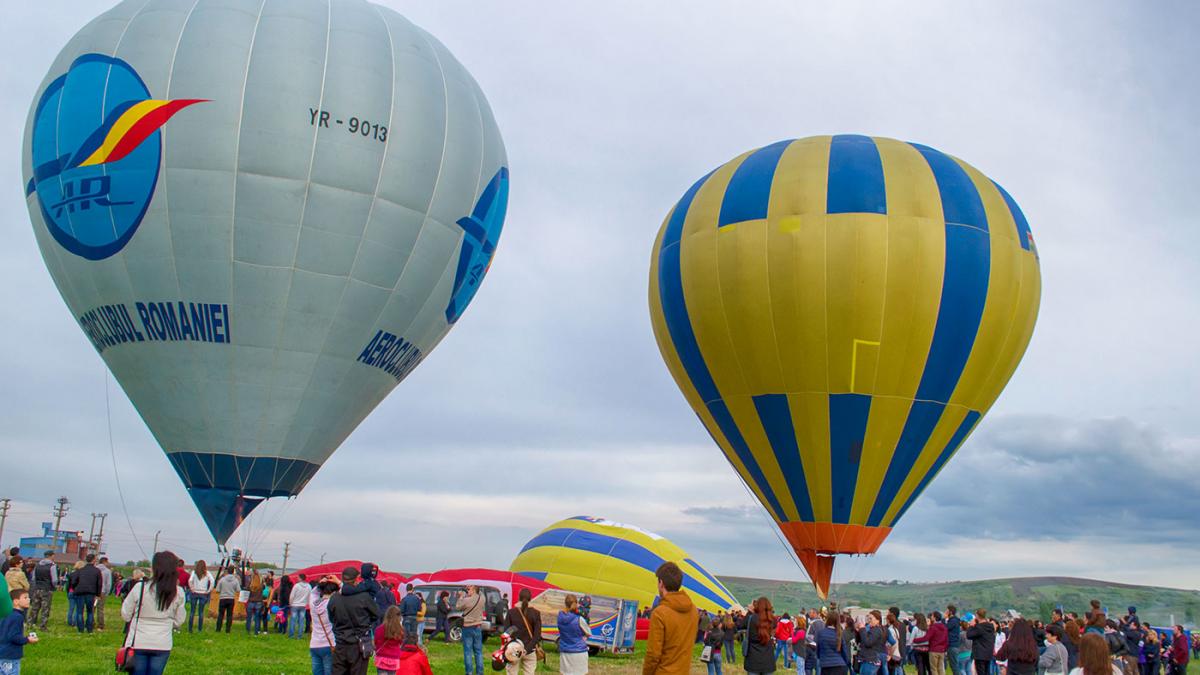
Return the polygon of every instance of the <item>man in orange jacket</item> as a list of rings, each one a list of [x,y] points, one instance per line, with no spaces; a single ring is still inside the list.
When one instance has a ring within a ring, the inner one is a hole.
[[[690,597],[681,591],[683,572],[676,563],[667,561],[656,570],[660,602],[651,613],[647,650],[643,666],[643,675],[685,675],[689,673],[699,614]]]

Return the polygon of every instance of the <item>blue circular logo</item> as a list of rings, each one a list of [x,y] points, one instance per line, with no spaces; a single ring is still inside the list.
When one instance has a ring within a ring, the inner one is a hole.
[[[137,72],[124,60],[100,54],[85,54],[74,61],[66,73],[49,84],[39,99],[34,115],[31,144],[33,176],[26,187],[26,195],[36,195],[47,228],[56,241],[68,251],[93,261],[108,258],[121,250],[134,235],[150,204],[158,178],[161,155],[161,126],[177,111],[200,100],[155,101]]]

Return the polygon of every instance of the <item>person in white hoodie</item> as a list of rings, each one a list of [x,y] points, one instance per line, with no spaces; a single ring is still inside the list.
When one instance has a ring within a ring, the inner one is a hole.
[[[292,587],[289,598],[290,617],[287,624],[288,638],[304,639],[306,630],[306,613],[312,586],[306,581],[306,574],[297,574],[298,580]]]
[[[154,555],[152,562],[152,575],[150,580],[144,580],[133,587],[122,605],[122,618],[131,623],[123,645],[134,650],[133,661],[135,675],[161,675],[165,669],[173,644],[173,630],[182,627],[186,614],[184,595],[180,590],[176,566],[178,558],[171,551],[160,551]]]
[[[198,615],[198,631],[203,633],[203,624],[207,606],[210,600],[210,596],[214,586],[214,580],[204,560],[197,560],[188,581],[188,595],[187,599],[188,607],[187,623],[189,633],[193,632],[193,619]]]

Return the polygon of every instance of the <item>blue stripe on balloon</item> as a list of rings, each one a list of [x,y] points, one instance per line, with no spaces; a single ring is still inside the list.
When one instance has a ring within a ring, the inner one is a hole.
[[[692,327],[683,291],[680,252],[683,225],[695,195],[711,174],[711,172],[687,190],[673,211],[664,231],[660,252],[659,276],[660,302],[663,316],[674,348],[693,386],[710,412],[716,424],[746,468],[755,484],[766,498],[777,519],[783,521],[783,510],[733,420],[705,363]]]
[[[969,411],[955,433],[922,479],[894,518],[892,524],[898,521],[911,506],[945,464],[963,443],[982,415],[979,411]]]
[[[726,589],[722,583],[709,573],[695,561],[689,558],[685,558],[684,562],[691,566],[696,570],[705,578],[716,587],[716,590],[732,605],[735,601],[730,592]]]
[[[920,384],[902,436],[906,445],[893,454],[867,524],[878,526],[936,425],[941,409],[920,403],[947,405],[961,376],[974,345],[984,310],[988,289],[990,269],[990,237],[985,213],[977,190],[967,174],[953,159],[933,149],[913,144],[926,159],[936,179],[946,220],[945,231],[945,258],[942,290],[934,333]],[[935,408],[939,414],[931,420]]]
[[[836,135],[831,140],[827,186],[827,213],[887,213],[886,190],[881,159],[877,146],[871,137],[859,135]]]
[[[782,472],[801,519],[810,522],[814,520],[813,509],[798,445],[787,395],[783,394],[768,394],[752,397],[774,455]]]
[[[848,523],[851,511],[872,397],[860,394],[830,394],[829,398],[830,432],[830,458],[832,490],[832,523]]]
[[[782,522],[786,520],[781,505],[749,448],[723,400],[716,400],[707,404],[707,408],[737,456],[750,474],[753,481],[767,500],[766,506],[771,510],[777,521]]]
[[[868,525],[877,526],[883,518],[896,494],[902,486],[933,432],[945,408],[945,404],[926,401],[914,401],[896,446],[868,520]]]
[[[1018,237],[1021,247],[1025,250],[1030,250],[1029,236],[1030,230],[1028,223],[1022,211],[1007,191],[993,180],[993,183],[1002,196],[1011,214],[1015,224]]]
[[[666,560],[642,546],[630,541],[589,531],[563,528],[558,528],[540,533],[526,544],[521,553],[538,547],[559,547],[588,552],[611,557],[652,573],[656,571]],[[728,608],[731,603],[685,572],[683,586],[720,606]]]
[[[733,173],[724,195],[718,219],[718,228],[731,224],[766,218],[772,183],[780,157],[792,141],[781,141],[756,150],[745,159]]]

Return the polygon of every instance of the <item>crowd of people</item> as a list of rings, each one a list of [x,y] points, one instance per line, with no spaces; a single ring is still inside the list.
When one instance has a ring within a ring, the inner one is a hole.
[[[1185,675],[1189,659],[1200,656],[1200,640],[1190,640],[1181,625],[1154,628],[1141,620],[1133,606],[1120,618],[1110,618],[1097,600],[1082,614],[1055,609],[1049,621],[1012,616],[996,619],[983,608],[960,615],[955,605],[927,612],[902,613],[898,607],[866,611],[856,616],[833,606],[777,616],[769,598],[756,599],[748,611],[699,616],[696,641],[704,643],[703,657],[710,675],[722,673],[722,663],[737,663],[739,654],[746,673],[772,673],[793,668],[806,675],[900,675],[909,666],[919,675],[1020,675]]]
[[[437,630],[448,642],[451,611],[460,618],[465,675],[484,675],[485,664],[513,675],[532,675],[544,658],[542,613],[531,606],[531,591],[523,588],[514,607],[506,595],[492,602],[474,585],[457,595],[441,590],[432,609],[410,583],[402,590],[378,579],[379,568],[370,562],[310,581],[304,574],[275,576],[247,566],[218,568],[215,575],[202,560],[190,569],[169,550],[155,553],[149,569],[134,569],[127,580],[93,555],[63,571],[49,554],[37,562],[23,560],[14,549],[0,567],[0,650],[0,675],[18,675],[25,646],[40,641],[36,630],[46,631],[55,588],[68,591],[68,625],[83,633],[105,630],[104,599],[110,593],[120,597],[124,636],[118,657],[132,673],[156,675],[165,671],[176,631],[203,632],[210,597],[217,597],[215,631],[233,631],[235,605],[244,605],[246,635],[278,634],[308,642],[313,675],[364,675],[372,662],[381,675],[433,673],[424,647],[426,614],[433,611]],[[778,615],[768,597],[758,598],[747,611],[709,613],[698,609],[682,588],[683,572],[669,561],[657,569],[658,598],[640,614],[649,624],[643,675],[675,675],[692,672],[698,642],[701,660],[710,675],[721,675],[724,665],[740,663],[748,674],[766,674],[794,668],[799,675],[903,675],[909,666],[919,675],[1186,675],[1190,649],[1200,659],[1200,640],[1189,641],[1182,626],[1152,627],[1140,619],[1134,606],[1120,618],[1110,618],[1097,600],[1082,615],[1057,609],[1047,622],[1014,616],[991,617],[984,608],[960,615],[954,604],[940,610],[908,614],[895,607],[854,613],[831,606]],[[568,594],[555,619],[560,674],[582,675],[588,672],[591,597]],[[486,617],[500,617],[501,645],[485,663],[481,628]]]

